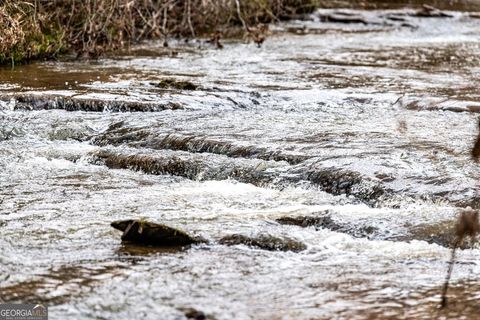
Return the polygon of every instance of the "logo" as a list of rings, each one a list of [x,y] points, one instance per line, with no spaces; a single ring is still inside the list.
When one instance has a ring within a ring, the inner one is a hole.
[[[41,304],[0,304],[0,320],[48,320],[48,308]]]

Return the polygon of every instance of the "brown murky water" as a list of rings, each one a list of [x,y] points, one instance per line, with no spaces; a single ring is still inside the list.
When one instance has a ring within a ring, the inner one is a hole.
[[[463,2],[441,17],[420,17],[413,9],[356,11],[322,9],[306,19],[273,26],[273,34],[261,48],[240,42],[225,42],[225,50],[217,50],[200,41],[165,49],[159,43],[148,43],[128,53],[96,61],[48,62],[0,70],[0,302],[39,302],[47,304],[52,319],[138,319],[185,319],[192,308],[213,319],[474,319],[479,312],[480,251],[476,243],[460,251],[453,275],[449,308],[439,311],[440,294],[453,240],[452,225],[460,207],[480,208],[479,188],[480,166],[472,161],[470,151],[477,134],[480,105],[480,23],[470,12],[474,2]],[[171,225],[206,239],[210,242],[176,251],[120,244],[120,233],[110,227],[111,220],[142,218]],[[223,246],[219,239],[232,234],[256,237],[267,236],[298,241],[307,247],[302,251],[271,251],[239,245]],[[161,79],[187,80],[199,86],[195,91],[160,86]],[[354,17],[358,23],[346,23],[345,17]]]

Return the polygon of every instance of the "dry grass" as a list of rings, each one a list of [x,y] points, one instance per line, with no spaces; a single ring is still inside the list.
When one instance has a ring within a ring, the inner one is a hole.
[[[231,35],[233,30],[249,30],[258,23],[267,23],[296,14],[311,11],[315,5],[315,0],[187,0],[180,1],[170,0],[21,0],[0,1],[0,23],[5,27],[0,34],[0,62],[21,61],[45,57],[50,58],[65,50],[70,50],[85,56],[98,56],[104,52],[121,48],[144,39],[167,39],[173,37],[194,37],[210,34],[220,30],[223,34]]]
[[[38,58],[55,56],[65,48],[64,39],[64,34],[61,28],[48,21],[47,15],[39,11],[38,4],[34,1],[17,1],[4,1],[0,6],[0,23],[2,27],[0,34],[0,62],[12,62]]]

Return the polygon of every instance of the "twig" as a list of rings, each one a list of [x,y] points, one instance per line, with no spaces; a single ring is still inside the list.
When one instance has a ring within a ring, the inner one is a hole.
[[[479,130],[478,135],[476,141],[472,150],[472,155],[475,161],[478,161],[480,157],[480,120],[479,122]]]
[[[441,308],[445,308],[447,305],[447,294],[450,280],[455,260],[456,249],[462,245],[465,238],[468,237],[474,240],[480,231],[479,216],[479,212],[468,207],[461,211],[457,223],[456,228],[456,232],[457,240],[454,245],[449,266],[442,293]]]
[[[250,30],[242,16],[241,11],[241,9],[240,4],[238,0],[235,0],[237,13],[238,17],[242,24],[244,29],[248,32],[250,32]]]
[[[187,0],[187,20],[189,28],[191,32],[193,38],[195,38],[196,35],[195,34],[194,27],[193,29],[191,18],[191,1],[189,0]]]
[[[442,292],[441,307],[441,308],[445,308],[447,305],[447,294],[450,280],[453,269],[454,264],[455,262],[456,250],[460,245],[463,241],[463,237],[456,241],[452,250],[451,257],[448,268],[447,273]]]
[[[406,94],[404,92],[404,94],[397,98],[394,103],[391,104],[391,107],[395,106],[398,102],[400,102],[401,99],[405,97]]]

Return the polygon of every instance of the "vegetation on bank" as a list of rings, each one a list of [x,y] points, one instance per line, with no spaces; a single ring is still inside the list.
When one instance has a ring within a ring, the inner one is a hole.
[[[2,28],[0,35],[0,63],[13,63],[45,58],[54,58],[63,52],[72,52],[80,56],[95,57],[105,52],[125,47],[133,43],[146,39],[167,39],[173,37],[189,37],[204,36],[220,32],[225,35],[232,35],[232,30],[243,30],[248,32],[249,28],[259,23],[267,23],[312,11],[319,3],[315,0],[10,0],[0,2],[0,24]]]

